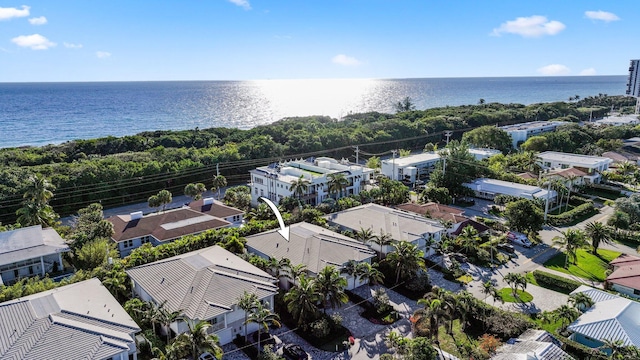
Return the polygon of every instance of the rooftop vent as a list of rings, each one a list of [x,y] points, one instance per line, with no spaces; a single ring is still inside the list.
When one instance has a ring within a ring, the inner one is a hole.
[[[142,211],[138,211],[130,213],[131,219],[131,220],[135,220],[140,219],[144,216],[143,215]]]
[[[203,201],[203,205],[212,205],[214,203],[213,199],[214,201],[213,197],[207,197],[209,198],[204,198]]]

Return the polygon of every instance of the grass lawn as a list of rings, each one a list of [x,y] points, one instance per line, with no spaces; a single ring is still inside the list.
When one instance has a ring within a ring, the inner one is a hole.
[[[462,283],[467,284],[473,280],[472,276],[471,276],[467,274],[462,276],[461,276],[455,279],[459,282]]]
[[[550,323],[545,323],[547,322],[542,321],[542,319],[535,319],[534,321],[544,330],[548,331],[550,333],[555,335],[557,330],[561,328],[562,324],[561,320],[557,320]]]
[[[533,300],[533,296],[527,292],[520,289],[516,290],[517,297],[513,295],[511,288],[505,287],[507,288],[500,289],[498,292],[501,298],[506,302],[525,302],[523,303],[529,302]]]
[[[466,332],[463,332],[461,327],[460,320],[456,319],[453,324],[453,337],[447,334],[447,330],[444,326],[440,326],[439,333],[440,348],[445,351],[461,359],[464,358],[456,345],[456,340],[460,343],[464,344],[467,343],[475,344],[477,338],[484,333],[479,329],[475,330],[470,327],[467,327]]]
[[[566,205],[566,204],[552,211],[549,211],[549,214],[556,215],[558,215],[565,212],[573,210],[576,207],[570,204],[569,205],[567,209]]]
[[[606,277],[605,272],[609,262],[619,256],[620,252],[602,249],[598,249],[598,256],[591,254],[590,250],[580,249],[577,252],[577,261],[575,265],[570,263],[568,269],[564,268],[566,255],[563,253],[558,254],[543,264],[547,268],[584,278],[589,280],[603,282]]]
[[[624,197],[619,191],[618,193],[605,191],[599,189],[589,188],[584,189],[584,193],[602,198],[602,201],[609,199],[610,200],[616,200],[617,198]]]
[[[533,272],[528,272],[527,274],[526,272],[525,278],[527,281],[529,283],[533,285],[540,286],[542,286],[537,283],[537,281],[533,275]]]

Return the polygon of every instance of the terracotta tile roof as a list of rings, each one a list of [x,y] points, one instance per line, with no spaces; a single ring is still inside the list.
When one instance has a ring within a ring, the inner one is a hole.
[[[640,265],[640,257],[635,256],[627,254],[621,254],[620,256],[612,260],[609,264],[613,266],[620,266],[625,265],[636,264]]]
[[[538,177],[531,173],[527,172],[523,173],[517,174],[517,176],[523,179],[534,179],[534,180],[538,178]]]
[[[636,265],[624,265],[619,267],[606,278],[607,283],[617,284],[635,289],[640,289],[640,261]]]
[[[111,238],[117,242],[149,235],[151,235],[160,241],[166,241],[190,234],[198,233],[206,230],[230,226],[230,222],[192,209],[184,206],[183,208],[166,211],[145,216],[138,219],[131,220],[131,215],[118,215],[107,218],[114,226],[114,234]]]
[[[462,222],[461,222],[457,229],[453,232],[450,234],[458,236],[466,226],[471,226],[476,229],[479,234],[489,230],[490,228],[483,224],[470,219],[468,219]]]
[[[565,169],[551,172],[549,175],[555,175],[567,178],[572,175],[574,176],[581,177],[589,174],[587,174],[587,173],[578,169],[574,167],[572,167]]]
[[[412,212],[423,215],[429,214],[433,218],[440,219],[437,217],[445,214],[450,215],[456,215],[466,219],[466,217],[462,216],[464,214],[464,210],[431,202],[426,204],[421,204],[409,203],[398,205],[395,207],[401,210]]]

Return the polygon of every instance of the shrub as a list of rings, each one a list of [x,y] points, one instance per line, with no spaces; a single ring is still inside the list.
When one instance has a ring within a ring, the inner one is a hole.
[[[542,286],[547,288],[554,289],[558,289],[558,291],[565,293],[569,293],[578,288],[582,283],[560,276],[542,271],[536,270],[532,272],[537,283]]]
[[[425,271],[419,271],[416,276],[408,280],[405,284],[405,288],[413,292],[425,292],[429,291],[431,286],[430,283],[430,279],[428,273]]]
[[[343,318],[338,312],[334,313],[330,316],[331,320],[334,325],[335,326],[339,326],[342,324]]]
[[[580,205],[569,211],[562,213],[558,215],[554,215],[548,214],[548,221],[550,225],[557,226],[561,226],[568,225],[573,223],[580,218],[593,214],[597,213],[599,211],[594,207],[593,203],[585,203]]]
[[[317,320],[310,324],[311,334],[317,338],[323,338],[327,336],[328,336],[331,331],[331,326],[329,322],[326,318],[322,318],[318,320]]]
[[[378,288],[375,292],[373,296],[374,302],[376,309],[379,314],[383,314],[391,310],[390,299],[384,288]]]

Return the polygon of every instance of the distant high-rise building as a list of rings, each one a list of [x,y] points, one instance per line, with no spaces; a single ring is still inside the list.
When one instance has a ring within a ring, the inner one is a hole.
[[[635,111],[636,115],[640,110],[640,60],[631,60],[629,70],[629,77],[627,83],[627,87],[626,94],[637,98],[637,101]]]

